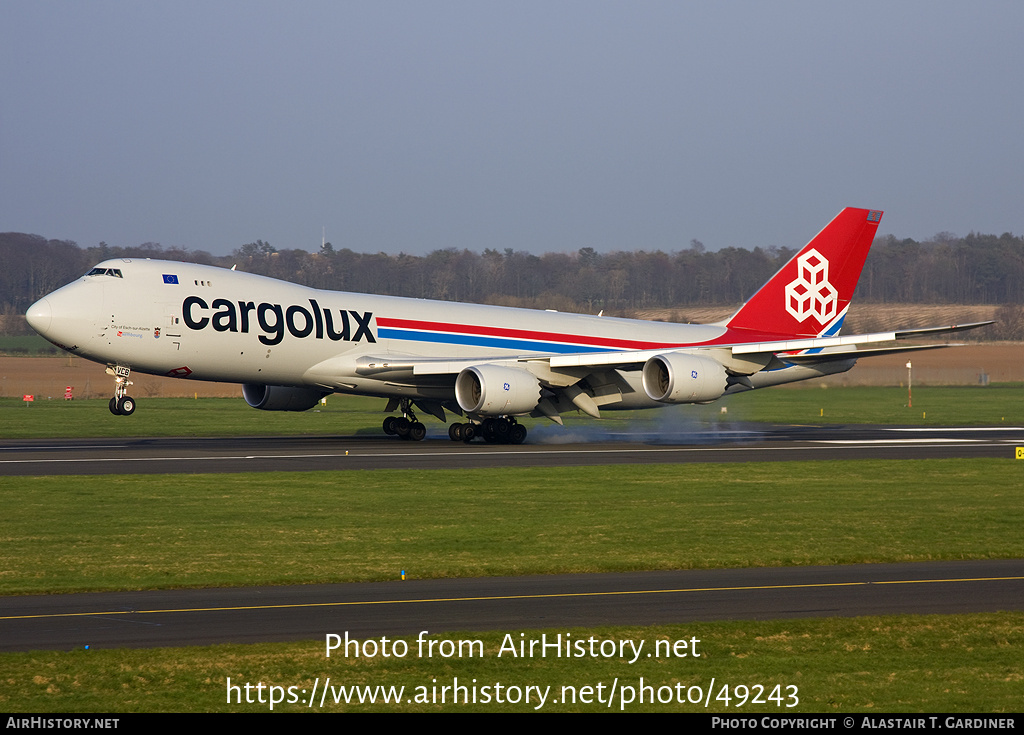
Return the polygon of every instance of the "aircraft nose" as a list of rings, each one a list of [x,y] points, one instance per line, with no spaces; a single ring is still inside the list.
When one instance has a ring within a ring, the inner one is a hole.
[[[37,332],[44,335],[50,327],[52,319],[52,306],[46,298],[42,298],[30,306],[26,314],[26,319],[30,326]]]

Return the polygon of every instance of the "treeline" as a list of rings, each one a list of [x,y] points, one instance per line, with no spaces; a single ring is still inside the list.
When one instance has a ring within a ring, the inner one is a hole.
[[[641,309],[738,304],[744,301],[796,252],[786,248],[725,249],[708,253],[697,240],[678,252],[642,251],[601,254],[588,247],[572,254],[554,253],[539,255],[510,250],[438,250],[424,256],[357,253],[348,249],[336,250],[329,244],[313,253],[297,249],[278,249],[263,241],[249,243],[224,256],[148,243],[126,249],[105,245],[83,248],[72,242],[19,233],[0,233],[0,315],[23,314],[32,301],[89,271],[97,263],[108,258],[160,258],[232,267],[320,288],[448,300],[622,315]],[[1000,236],[973,234],[960,238],[943,233],[926,242],[883,237],[874,243],[857,290],[857,299],[878,303],[1024,304],[1024,239],[1007,233]]]

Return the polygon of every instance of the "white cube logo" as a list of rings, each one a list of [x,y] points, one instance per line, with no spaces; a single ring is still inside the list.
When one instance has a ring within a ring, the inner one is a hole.
[[[812,249],[798,259],[798,277],[787,285],[785,290],[786,310],[801,323],[813,315],[819,323],[824,325],[835,316],[837,309],[837,290],[828,282],[828,260]]]

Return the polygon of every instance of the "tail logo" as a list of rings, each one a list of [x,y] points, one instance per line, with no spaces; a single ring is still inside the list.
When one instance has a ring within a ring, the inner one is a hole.
[[[787,285],[785,291],[785,309],[799,322],[803,322],[812,315],[820,325],[824,325],[836,315],[838,302],[837,291],[828,280],[828,260],[815,250],[811,249],[797,260],[798,277]]]

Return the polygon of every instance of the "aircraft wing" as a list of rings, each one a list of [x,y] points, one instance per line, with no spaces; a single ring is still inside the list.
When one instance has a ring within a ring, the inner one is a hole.
[[[867,348],[861,346],[975,329],[992,322],[978,323],[857,335],[765,341],[683,345],[635,351],[618,351],[560,354],[531,353],[499,357],[492,355],[453,358],[410,355],[360,356],[353,367],[357,375],[391,384],[434,388],[436,397],[432,401],[418,400],[418,404],[436,416],[444,417],[441,404],[453,411],[452,392],[458,392],[457,381],[464,374],[476,372],[478,382],[488,377],[499,382],[513,380],[513,376],[531,374],[536,384],[554,393],[554,398],[541,400],[537,410],[557,421],[557,414],[572,405],[593,416],[599,416],[599,407],[620,402],[624,396],[640,388],[623,379],[622,373],[652,370],[649,382],[658,371],[680,370],[688,374],[720,375],[725,384],[754,387],[752,376],[767,369],[775,374],[789,366],[831,371],[829,365],[859,358],[953,346],[948,344],[886,346]],[[708,400],[721,394],[709,387]],[[742,331],[725,335],[742,339]],[[324,363],[317,372],[330,367]],[[579,387],[585,383],[587,392]]]
[[[556,371],[579,369],[639,370],[650,358],[670,352],[709,352],[736,372],[743,372],[739,365],[764,366],[774,357],[791,364],[803,364],[957,346],[952,344],[911,345],[861,349],[860,345],[890,342],[975,329],[994,322],[987,321],[968,324],[844,336],[779,340],[775,341],[723,343],[708,345],[669,346],[637,351],[616,351],[545,355],[531,354],[503,357],[487,356],[454,358],[414,356],[363,356],[357,360],[356,373],[365,376],[378,376],[403,374],[408,377],[456,375],[467,368],[486,363],[519,365],[533,372],[544,372],[543,367]]]

